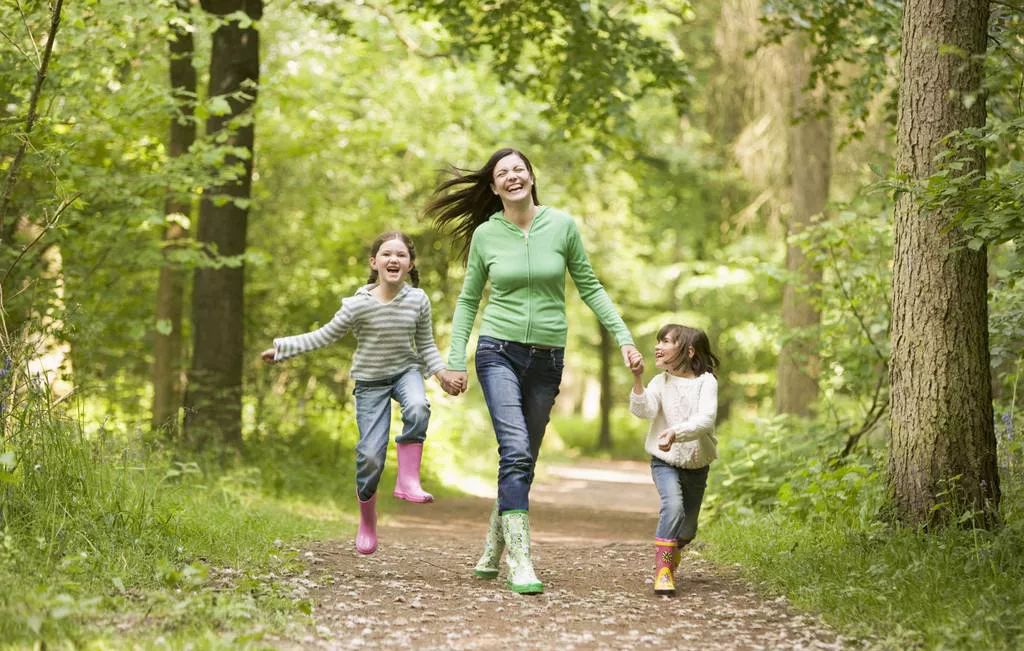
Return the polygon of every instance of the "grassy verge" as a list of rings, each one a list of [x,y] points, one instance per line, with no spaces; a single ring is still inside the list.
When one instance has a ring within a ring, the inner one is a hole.
[[[268,497],[260,469],[250,465],[230,471],[203,472],[196,463],[173,463],[154,453],[145,458],[125,447],[86,438],[76,423],[44,413],[21,423],[20,431],[0,453],[0,523],[0,647],[17,648],[33,646],[102,648],[135,644],[143,647],[188,644],[195,648],[234,648],[256,644],[304,620],[311,607],[302,581],[292,579],[302,570],[299,546],[308,539],[351,534],[354,520],[351,504],[292,496]]]
[[[737,519],[723,517],[705,531],[711,557],[717,561],[740,564],[743,573],[774,593],[785,594],[797,607],[821,613],[826,621],[847,634],[871,639],[878,647],[897,649],[1019,649],[1024,641],[1024,625],[1020,617],[1024,604],[1024,533],[1017,526],[993,534],[977,531],[950,531],[931,536],[908,530],[867,530],[834,521],[800,522],[790,518],[762,515]]]
[[[1003,470],[1003,527],[994,531],[954,529],[929,533],[893,526],[880,520],[878,514],[884,502],[884,479],[877,470],[883,457],[866,458],[836,469],[802,453],[794,430],[773,422],[751,428],[752,437],[727,429],[737,439],[724,446],[725,455],[712,470],[713,509],[702,525],[701,538],[709,543],[705,553],[716,562],[732,565],[770,594],[784,594],[796,607],[821,614],[825,621],[847,635],[868,640],[873,649],[1021,649],[1024,642],[1024,516],[1023,478]],[[789,432],[786,446],[777,445],[778,432]]]

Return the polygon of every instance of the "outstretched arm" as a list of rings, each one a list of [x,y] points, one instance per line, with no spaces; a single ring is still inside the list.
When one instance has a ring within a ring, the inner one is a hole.
[[[330,322],[318,329],[304,334],[278,338],[274,338],[274,347],[261,352],[261,358],[268,363],[275,363],[325,346],[344,337],[352,327],[354,315],[352,309],[347,300],[343,300],[342,305]]]
[[[566,251],[568,270],[584,302],[596,315],[604,328],[611,333],[620,347],[625,365],[632,371],[642,370],[643,360],[642,354],[637,350],[629,331],[603,286],[597,277],[589,261],[579,232],[573,222],[569,229]]]

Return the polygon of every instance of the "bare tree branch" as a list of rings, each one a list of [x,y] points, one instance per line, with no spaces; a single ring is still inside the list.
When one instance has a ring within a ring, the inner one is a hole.
[[[3,36],[20,54],[33,63],[34,67],[38,62],[32,60],[29,54],[17,44],[10,35],[5,32],[4,30],[0,29],[0,36]]]
[[[40,53],[36,44],[36,40],[31,28],[31,25],[25,13],[20,0],[18,0],[17,4],[19,12],[21,16],[26,29],[29,35],[29,40],[32,45],[36,55],[36,60],[35,65],[37,70],[43,65],[40,57]],[[58,2],[59,6],[63,2]],[[55,11],[59,12],[59,8]]]
[[[8,171],[0,198],[0,233],[4,233],[4,223],[18,173],[28,145],[28,139],[36,121],[38,104],[42,86],[45,80],[55,38],[60,22],[63,0],[56,0],[53,10],[50,29],[43,55],[37,70],[35,85],[30,98],[25,130],[18,149]],[[20,11],[21,7],[20,0],[18,4]]]
[[[863,333],[867,340],[871,345],[876,355],[882,362],[887,364],[887,359],[879,347],[875,342],[862,316],[856,307],[847,289],[837,262],[835,252],[833,246],[829,243],[828,247],[830,259],[833,269],[837,276],[839,286],[842,293],[847,302],[849,308],[854,315]]]
[[[31,242],[25,246],[0,279],[0,286],[4,283],[10,274],[29,250],[37,244],[47,232],[55,226],[61,215],[77,198],[81,196],[81,193],[77,193],[69,199],[64,200],[54,215],[45,225]]]

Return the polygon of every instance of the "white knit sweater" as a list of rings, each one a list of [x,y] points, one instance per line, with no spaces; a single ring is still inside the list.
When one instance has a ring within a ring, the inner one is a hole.
[[[650,381],[643,394],[630,393],[630,412],[639,417],[653,420],[645,440],[645,450],[653,456],[679,468],[701,468],[710,464],[717,456],[717,440],[714,433],[717,413],[717,380],[713,374],[705,373],[696,378],[677,377],[663,371]],[[657,438],[661,432],[670,428],[676,433],[676,441],[668,452],[658,449]]]

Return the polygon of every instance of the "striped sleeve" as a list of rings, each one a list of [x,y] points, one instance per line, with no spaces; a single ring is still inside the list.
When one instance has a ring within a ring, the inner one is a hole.
[[[433,330],[430,301],[425,292],[421,293],[422,300],[416,325],[415,340],[417,351],[424,362],[426,375],[431,376],[445,369],[445,364],[437,347],[433,335]]]
[[[281,361],[298,355],[307,352],[321,348],[342,338],[351,330],[354,322],[354,311],[348,299],[342,301],[342,305],[330,322],[318,329],[308,333],[274,339],[275,361]]]

